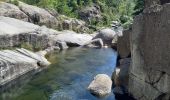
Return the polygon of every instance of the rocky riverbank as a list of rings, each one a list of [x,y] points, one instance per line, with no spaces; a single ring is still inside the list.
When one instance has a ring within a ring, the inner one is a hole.
[[[114,81],[115,79],[118,86],[120,84],[127,87],[129,93],[130,93],[138,100],[169,100],[170,98],[170,87],[169,73],[170,71],[169,66],[170,52],[169,54],[170,49],[169,38],[170,38],[169,31],[170,31],[169,24],[169,13],[170,13],[169,9],[170,5],[168,0],[145,0],[145,8],[143,12],[139,15],[135,17],[132,27],[132,29],[128,34],[126,30],[125,33],[123,37],[118,39],[118,44],[119,60],[120,70],[116,70],[120,73],[116,75],[112,75],[114,76]],[[127,63],[122,66],[122,60],[126,62],[126,59],[130,57],[131,59],[131,63],[127,65]],[[121,72],[125,72],[123,75],[123,79]],[[126,84],[123,83],[126,82]],[[123,80],[126,79],[125,81]]]
[[[84,29],[86,29],[85,22],[75,19],[59,20],[59,15],[54,12],[44,9],[33,6],[20,2],[17,6],[13,4],[2,2],[0,2],[0,50],[1,48],[0,54],[0,58],[1,63],[0,70],[0,85],[3,85],[15,79],[20,76],[25,74],[33,70],[37,70],[43,66],[48,66],[49,63],[44,56],[47,53],[53,50],[61,50],[66,49],[70,47],[80,47],[78,46],[85,47],[83,46],[90,47],[98,47],[100,48],[106,46],[111,46],[113,38],[116,41],[117,36],[121,34],[121,29],[120,31],[109,28],[99,30],[99,31],[93,34],[89,34],[85,33]],[[63,24],[62,28],[67,30],[60,31],[54,30],[60,28]],[[115,28],[122,27],[116,24],[115,23]],[[17,49],[19,48],[27,48],[25,49]]]

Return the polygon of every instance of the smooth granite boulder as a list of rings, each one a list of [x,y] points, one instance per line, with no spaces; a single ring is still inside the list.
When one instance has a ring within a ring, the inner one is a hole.
[[[110,92],[111,94],[112,81],[108,75],[104,74],[97,74],[99,75],[95,76],[94,80],[92,81],[88,87],[88,89],[91,93],[100,97],[108,95]]]

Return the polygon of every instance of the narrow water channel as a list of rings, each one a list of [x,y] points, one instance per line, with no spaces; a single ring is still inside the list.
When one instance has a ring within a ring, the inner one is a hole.
[[[16,86],[8,91],[2,93],[0,96],[2,100],[6,100],[8,97],[8,100],[115,100],[114,94],[111,93],[111,94],[104,98],[98,98],[90,94],[87,88],[89,84],[93,79],[95,75],[100,74],[106,74],[110,76],[111,76],[116,64],[117,53],[112,49],[103,49],[81,48],[72,48],[70,49],[65,51],[59,52],[54,52],[48,55],[47,57],[52,64],[46,69],[30,78],[30,80],[29,81],[24,83],[19,86]]]

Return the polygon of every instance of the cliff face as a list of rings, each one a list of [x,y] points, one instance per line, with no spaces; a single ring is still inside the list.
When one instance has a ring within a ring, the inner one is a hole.
[[[159,5],[155,5],[153,4],[150,8],[149,6],[151,2],[159,3],[162,2],[166,3],[166,1],[160,0],[162,1],[153,0],[149,0],[152,2],[147,1],[149,2],[146,2],[148,6],[147,6],[142,14],[137,16],[134,21],[132,29],[131,42],[131,52],[132,62],[131,66],[129,70],[130,71],[129,80],[129,92],[133,94],[134,97],[138,100],[169,100],[170,98],[170,60],[169,62],[170,56],[170,33],[169,35],[170,29],[170,4]]]

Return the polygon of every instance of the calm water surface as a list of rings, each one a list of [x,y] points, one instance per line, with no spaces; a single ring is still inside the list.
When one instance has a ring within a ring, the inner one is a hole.
[[[37,74],[32,77],[30,77],[28,82],[23,83],[19,86],[15,86],[15,87],[3,93],[1,93],[0,97],[4,100],[115,100],[114,94],[111,94],[104,98],[98,98],[90,94],[87,88],[89,84],[93,79],[95,75],[100,74],[108,74],[110,77],[115,67],[117,53],[112,49],[102,49],[80,48],[72,48],[70,49],[65,51],[59,52],[54,52],[48,55],[47,57],[52,64],[46,69],[43,71]],[[28,80],[28,79],[24,79],[25,81]]]

